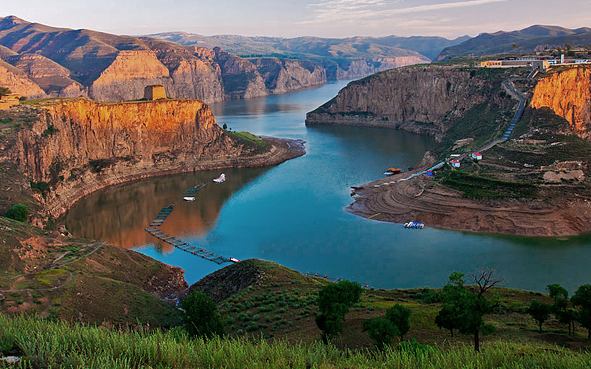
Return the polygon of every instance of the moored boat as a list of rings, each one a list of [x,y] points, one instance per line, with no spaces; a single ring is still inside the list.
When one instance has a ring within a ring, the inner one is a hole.
[[[187,201],[191,202],[195,200],[195,197],[191,196],[187,196],[183,197],[184,202],[185,201]]]
[[[424,228],[424,224],[421,222],[406,222],[408,223],[404,223],[404,227],[407,228],[418,229],[422,229]]]
[[[224,173],[223,173],[217,178],[213,179],[214,182],[219,183],[226,181],[226,178]]]

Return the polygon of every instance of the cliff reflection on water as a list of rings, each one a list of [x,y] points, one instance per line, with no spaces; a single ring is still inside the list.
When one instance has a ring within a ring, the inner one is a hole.
[[[173,176],[159,177],[108,188],[89,195],[74,205],[67,215],[66,224],[69,231],[78,237],[100,240],[127,248],[134,248],[147,245],[155,245],[161,253],[171,253],[174,247],[158,240],[150,235],[144,230],[164,206],[174,203],[175,209],[160,228],[165,232],[181,238],[185,235],[198,236],[205,235],[217,223],[222,205],[236,192],[268,170],[268,168],[229,169],[182,174]],[[193,195],[196,199],[192,202],[183,201],[184,192],[199,183],[206,183],[205,187]],[[229,180],[219,185],[211,181],[223,171]]]

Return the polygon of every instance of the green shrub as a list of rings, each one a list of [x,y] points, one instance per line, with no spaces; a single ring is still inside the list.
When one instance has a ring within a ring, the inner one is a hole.
[[[29,211],[27,207],[27,206],[20,204],[15,204],[17,205],[13,205],[5,214],[5,217],[16,220],[17,221],[23,222],[27,221],[27,220],[29,216]]]

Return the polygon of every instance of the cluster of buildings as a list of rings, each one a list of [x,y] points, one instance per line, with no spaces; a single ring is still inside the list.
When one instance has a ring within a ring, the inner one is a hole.
[[[591,62],[589,59],[566,59],[563,53],[560,58],[544,57],[526,57],[518,58],[510,57],[498,60],[489,60],[481,62],[480,66],[483,67],[501,68],[514,67],[528,67],[543,72],[547,70],[550,66],[557,65],[571,65],[586,64]]]
[[[451,160],[448,160],[449,165],[453,168],[460,168],[461,164],[459,160],[460,154],[453,154],[449,156]],[[481,158],[483,158],[481,153],[477,152],[472,152],[470,155],[471,158],[478,161],[483,159]]]

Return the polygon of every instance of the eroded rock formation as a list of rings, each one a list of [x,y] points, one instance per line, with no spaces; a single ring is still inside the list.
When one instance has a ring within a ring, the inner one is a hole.
[[[577,67],[560,72],[554,73],[547,77],[540,80],[534,89],[531,101],[531,106],[535,108],[545,107],[549,107],[557,114],[568,120],[575,132],[580,136],[587,139],[591,138],[591,68],[585,67]]]

